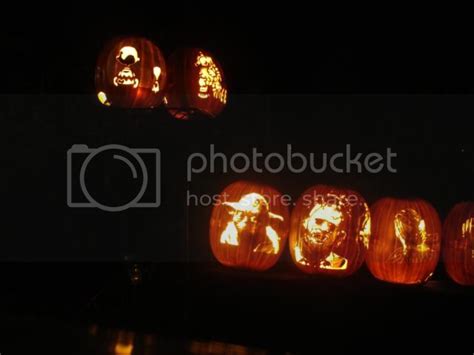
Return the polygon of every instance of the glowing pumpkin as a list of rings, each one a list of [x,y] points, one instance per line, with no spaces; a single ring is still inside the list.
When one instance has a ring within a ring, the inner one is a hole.
[[[96,69],[95,80],[98,99],[103,105],[133,108],[150,108],[162,104],[166,82],[166,67],[164,59],[159,48],[150,41],[143,38],[129,37],[114,40],[108,43],[99,57]]]
[[[372,232],[371,241],[366,260],[369,269],[376,278],[393,283],[412,284],[421,283],[429,279],[435,269],[439,258],[441,225],[437,212],[429,203],[422,200],[402,200],[390,198],[385,198],[378,201],[371,207],[372,223]]]
[[[317,185],[307,190],[299,197],[291,216],[290,240],[289,244],[292,258],[297,267],[306,273],[339,276],[347,276],[358,270],[363,263],[370,236],[370,211],[365,201],[357,192],[321,185]]]
[[[474,285],[474,202],[464,202],[456,205],[450,212],[444,224],[443,233],[443,259],[445,266],[447,272],[454,281],[463,285]]]
[[[222,111],[226,104],[227,100],[227,87],[225,83],[223,71],[220,65],[214,57],[209,53],[201,49],[192,48],[194,49],[182,49],[177,51],[171,55],[168,61],[169,84],[166,95],[165,104],[171,114],[178,119],[187,119],[198,115],[202,115],[210,117],[215,117]]]
[[[232,267],[259,270],[265,270],[273,266],[278,260],[285,247],[289,226],[289,211],[282,201],[281,194],[271,187],[243,181],[239,181],[228,186],[219,196],[220,203],[214,206],[210,222],[210,243],[213,254],[220,263]]]

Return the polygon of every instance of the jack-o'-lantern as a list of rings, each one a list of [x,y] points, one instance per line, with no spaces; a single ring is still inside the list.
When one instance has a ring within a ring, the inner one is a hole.
[[[289,213],[280,193],[276,190],[268,186],[243,181],[239,181],[228,186],[219,196],[218,203],[214,206],[210,222],[210,243],[213,254],[219,262],[227,266],[257,270],[265,270],[273,266],[278,260],[285,246],[289,227]]]
[[[172,54],[168,61],[169,84],[166,93],[165,104],[171,114],[178,119],[188,119],[196,116],[215,117],[222,111],[226,104],[227,100],[227,89],[222,68],[215,58],[209,53],[201,49],[192,48],[194,49],[181,49]]]
[[[95,80],[98,99],[103,105],[130,108],[151,108],[160,105],[163,100],[166,81],[166,67],[164,59],[159,48],[150,41],[144,38],[128,37],[116,39],[108,43],[99,57],[96,69]]]
[[[291,215],[290,242],[289,242],[292,259],[298,268],[307,273],[336,276],[347,276],[355,272],[363,264],[370,237],[370,212],[365,200],[356,192],[323,185],[317,185],[305,191],[299,198]]]
[[[447,272],[454,281],[462,285],[474,285],[474,202],[465,202],[456,205],[450,212],[444,224],[443,231],[443,259],[445,266]]]
[[[372,226],[372,232],[371,241],[366,259],[367,265],[371,272],[376,278],[393,283],[410,284],[421,283],[429,279],[435,269],[439,258],[441,237],[441,224],[436,210],[427,202],[419,199],[411,200],[403,200],[391,198],[383,198],[371,206]]]

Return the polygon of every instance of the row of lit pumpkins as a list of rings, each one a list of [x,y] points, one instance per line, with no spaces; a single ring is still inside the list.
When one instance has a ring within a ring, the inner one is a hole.
[[[217,60],[206,51],[201,49],[181,49],[172,54],[166,62],[158,47],[148,39],[135,37],[117,38],[107,44],[99,57],[96,69],[95,80],[98,100],[104,105],[128,108],[155,108],[163,103],[174,117],[182,119],[197,114],[214,117],[221,112],[227,101],[227,90],[222,69]]]
[[[292,259],[298,268],[307,273],[337,276],[347,276],[358,270],[365,261],[372,274],[379,279],[393,283],[414,284],[425,282],[434,272],[442,248],[445,267],[451,278],[459,284],[474,285],[474,202],[460,203],[451,210],[442,229],[437,212],[428,202],[419,199],[407,200],[388,198],[380,199],[369,208],[361,195],[353,191],[322,185],[313,186],[304,192],[297,201],[290,215],[285,196],[271,187],[243,181],[230,184],[220,195],[219,203],[214,206],[210,222],[210,242],[213,254],[220,263],[230,267],[265,270],[273,266],[282,254],[289,234],[289,245]]]

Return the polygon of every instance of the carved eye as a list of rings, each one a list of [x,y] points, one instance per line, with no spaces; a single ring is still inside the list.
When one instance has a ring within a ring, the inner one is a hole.
[[[334,276],[347,276],[357,271],[364,262],[366,251],[364,240],[359,237],[366,227],[360,221],[370,220],[369,208],[362,197],[354,191],[321,185],[316,185],[305,191],[298,200],[291,215],[290,244],[290,252],[295,265],[304,272],[314,274],[322,274]],[[355,198],[358,203],[349,202]]]
[[[280,200],[281,193],[268,186],[243,181],[239,181],[227,186],[218,199],[227,201],[222,204],[216,204],[213,209],[210,224],[210,242],[212,251],[217,260],[226,266],[258,270],[265,270],[273,266],[279,258],[285,246],[289,225],[289,214],[288,207]],[[229,220],[229,209],[233,215],[233,219]],[[268,196],[269,201],[265,201]]]

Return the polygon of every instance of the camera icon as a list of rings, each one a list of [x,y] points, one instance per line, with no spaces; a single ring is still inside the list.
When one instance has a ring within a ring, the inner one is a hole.
[[[70,208],[96,208],[110,212],[117,212],[132,208],[155,208],[160,206],[160,149],[133,149],[120,145],[113,144],[91,149],[86,145],[73,145],[67,152],[67,203]]]

